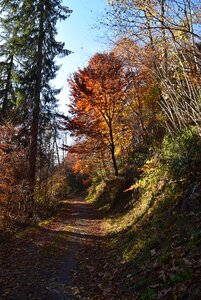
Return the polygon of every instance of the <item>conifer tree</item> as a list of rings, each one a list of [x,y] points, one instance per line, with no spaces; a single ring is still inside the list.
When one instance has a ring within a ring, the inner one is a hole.
[[[36,170],[37,152],[39,129],[41,119],[40,118],[42,112],[49,118],[54,114],[54,110],[56,103],[56,99],[55,97],[58,91],[53,89],[50,84],[50,81],[55,78],[58,67],[55,63],[56,56],[61,55],[68,55],[70,52],[64,48],[64,43],[57,42],[55,38],[57,33],[56,26],[58,20],[65,20],[69,15],[70,11],[68,8],[61,5],[61,0],[54,0],[50,1],[44,0],[39,0],[34,2],[35,10],[34,28],[35,30],[36,52],[34,64],[35,66],[35,79],[34,84],[33,105],[30,130],[30,146],[29,169],[29,179],[32,196],[34,193],[34,189]]]
[[[0,1],[1,15],[0,23],[4,31],[4,37],[2,35],[1,50],[4,54],[4,68],[7,72],[0,84],[0,91],[3,95],[0,101],[0,106],[1,112],[5,114],[8,107],[9,103],[14,103],[19,115],[21,112],[21,117],[18,116],[18,122],[29,131],[29,173],[28,177],[30,185],[32,203],[33,201],[36,171],[37,153],[39,140],[39,136],[47,127],[47,123],[51,127],[56,109],[57,105],[57,101],[56,97],[60,90],[52,87],[50,81],[54,79],[59,69],[55,61],[56,57],[70,54],[70,51],[65,49],[64,43],[56,41],[57,30],[56,25],[59,20],[64,20],[70,15],[71,11],[68,7],[62,5],[62,0],[3,0]],[[12,91],[14,99],[10,101],[10,95]]]
[[[9,112],[14,105],[15,100],[14,83],[14,72],[16,63],[15,59],[17,55],[16,39],[17,35],[17,5],[19,1],[13,0],[15,1],[8,1],[2,0],[4,1],[0,1],[0,16],[1,14],[0,21],[0,119],[5,120],[8,116]]]

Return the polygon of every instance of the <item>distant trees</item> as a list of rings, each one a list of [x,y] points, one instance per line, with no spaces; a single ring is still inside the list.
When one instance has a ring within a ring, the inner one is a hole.
[[[118,40],[113,50],[115,54],[121,59],[127,71],[126,82],[126,102],[126,122],[132,132],[133,139],[135,140],[134,148],[138,142],[136,140],[145,142],[145,138],[151,141],[157,134],[157,126],[160,132],[159,119],[160,119],[159,114],[160,111],[159,102],[161,96],[159,86],[157,81],[152,63],[152,50],[148,47],[143,47],[132,40],[128,38],[124,38]]]

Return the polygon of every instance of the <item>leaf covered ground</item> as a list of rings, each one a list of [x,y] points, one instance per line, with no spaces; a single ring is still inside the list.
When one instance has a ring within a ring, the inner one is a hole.
[[[0,299],[36,299],[73,299],[125,300],[158,299],[176,299],[191,300],[201,299],[201,257],[200,253],[201,239],[200,232],[201,214],[193,212],[180,213],[176,211],[169,215],[169,219],[162,219],[163,211],[155,215],[149,212],[148,217],[146,214],[133,223],[126,227],[126,218],[134,221],[136,217],[132,209],[123,215],[117,213],[111,218],[103,219],[93,205],[80,198],[75,198],[64,202],[57,216],[41,223],[36,227],[28,228],[18,233],[15,238],[5,239],[0,244],[1,257],[0,268]]]
[[[92,206],[80,198],[65,201],[60,211],[57,216],[41,223],[36,227],[26,229],[17,234],[17,236],[3,241],[0,245],[1,256],[0,269],[0,291],[1,299],[73,299],[118,299],[128,299],[132,299],[124,288],[122,281],[114,283],[112,279],[119,273],[120,258],[117,257],[114,261],[108,261],[107,243],[104,234],[104,230],[103,221]]]

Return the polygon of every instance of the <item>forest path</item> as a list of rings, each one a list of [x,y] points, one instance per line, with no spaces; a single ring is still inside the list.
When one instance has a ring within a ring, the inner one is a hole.
[[[104,256],[104,241],[103,222],[96,211],[91,204],[87,203],[84,199],[77,197],[64,202],[62,207],[57,216],[48,222],[44,222],[38,227],[25,230],[12,244],[6,245],[1,254],[0,271],[0,299],[10,299],[15,300],[30,299],[34,300],[43,299],[59,300],[78,299],[114,299],[108,295],[112,293],[106,274],[102,272],[103,268],[107,269],[107,263]]]

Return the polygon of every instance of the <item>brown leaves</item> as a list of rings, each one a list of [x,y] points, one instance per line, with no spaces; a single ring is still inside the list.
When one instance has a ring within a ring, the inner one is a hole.
[[[23,180],[25,177],[26,170],[25,167],[26,151],[22,146],[19,141],[19,133],[20,129],[14,127],[10,122],[0,127],[0,204],[4,204],[5,209],[4,214],[7,216],[16,215],[19,213],[15,210],[20,207],[19,203],[21,199],[23,190]]]

